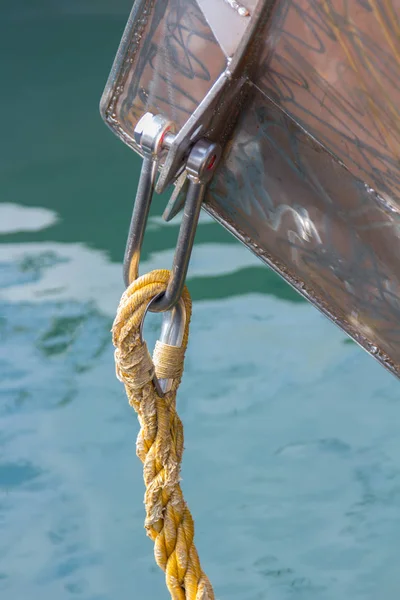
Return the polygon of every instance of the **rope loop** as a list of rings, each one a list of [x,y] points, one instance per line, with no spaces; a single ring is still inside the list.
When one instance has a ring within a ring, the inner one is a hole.
[[[130,405],[136,410],[141,428],[136,443],[137,454],[143,464],[146,515],[145,526],[148,536],[153,540],[155,560],[166,575],[166,584],[173,600],[214,600],[214,593],[211,584],[201,567],[197,551],[194,544],[194,522],[183,496],[180,484],[180,473],[183,450],[183,425],[176,411],[176,395],[182,376],[185,352],[188,340],[191,311],[191,299],[186,286],[182,294],[186,312],[186,324],[181,348],[157,342],[152,361],[145,343],[141,338],[141,325],[150,302],[154,297],[166,290],[171,273],[166,270],[156,270],[137,279],[129,286],[122,296],[112,330],[117,376],[124,384]],[[153,379],[155,373],[159,378],[172,379],[172,386],[162,399],[158,394]]]

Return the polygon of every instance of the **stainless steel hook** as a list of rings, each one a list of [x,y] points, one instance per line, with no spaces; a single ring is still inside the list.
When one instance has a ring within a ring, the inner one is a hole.
[[[136,142],[141,149],[144,155],[128,236],[124,258],[123,269],[124,281],[127,288],[137,277],[141,250],[149,212],[154,191],[160,157],[164,149],[168,148],[174,128],[172,123],[161,116],[155,116],[147,112],[140,120],[135,128],[134,137]]]
[[[184,204],[183,215],[173,262],[171,276],[165,292],[157,296],[148,304],[142,321],[140,333],[142,338],[144,319],[147,312],[164,312],[160,341],[173,346],[181,347],[187,318],[182,295],[195,236],[199,215],[207,184],[212,177],[220,158],[221,150],[219,145],[201,139],[191,149],[184,166],[189,182],[188,190]],[[147,113],[139,122],[135,130],[135,140],[144,155],[142,168],[128,236],[124,259],[124,280],[127,287],[137,278],[142,245],[155,185],[160,157],[165,149],[169,148],[174,139],[172,123],[161,116],[157,116]],[[158,394],[161,398],[171,389],[172,380],[159,379],[154,375],[153,382]]]
[[[213,176],[221,154],[220,145],[200,139],[192,148],[186,162],[185,167],[189,183],[177,244],[172,267],[172,274],[165,293],[151,304],[149,310],[153,312],[164,312],[169,310],[177,304],[181,296],[185,282],[196,231],[199,215],[207,184]],[[130,226],[124,260],[124,279],[127,286],[137,277],[141,250],[147,221],[154,190],[159,158],[164,148],[168,148],[174,137],[171,133],[172,124],[162,117],[155,117],[148,112],[139,122],[135,132],[135,139],[144,152],[144,159],[135,203]]]

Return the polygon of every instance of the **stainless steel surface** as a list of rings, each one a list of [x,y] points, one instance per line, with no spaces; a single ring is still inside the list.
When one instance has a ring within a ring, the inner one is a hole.
[[[276,106],[266,103],[265,96],[256,90],[247,112],[243,114],[232,142],[206,196],[204,206],[254,252],[280,274],[303,295],[341,327],[385,366],[400,376],[400,213],[387,205],[374,190],[356,178],[325,149]]]
[[[197,0],[199,5],[209,26],[222,50],[228,58],[233,56],[243,38],[245,32],[250,23],[250,18],[260,0],[248,0],[240,4],[235,2],[236,6],[234,6],[234,0]]]
[[[160,2],[152,0],[137,0],[134,5],[101,101],[101,113],[108,126],[130,146],[138,150],[133,138],[133,132],[140,117],[147,112],[166,115],[176,124],[177,130],[181,128],[207,94],[226,67],[227,60],[208,25],[200,8],[195,0],[164,0]]]
[[[250,83],[231,89],[223,103],[216,96],[214,108],[217,120],[208,122],[209,139],[227,142],[219,168],[205,199],[205,208],[291,284],[396,375],[400,374],[400,116],[400,0],[278,0],[256,4],[262,16],[251,46],[241,57],[245,65],[238,67]],[[217,80],[226,69],[226,52],[222,45],[221,29],[236,28],[239,17],[233,9],[222,23],[212,19],[213,6],[192,0],[158,3],[147,14],[148,23],[140,33],[153,48],[153,57],[164,56],[163,65],[175,61],[170,71],[171,94],[162,94],[163,113],[176,124],[178,137]],[[159,63],[140,48],[128,68],[129,52],[125,52],[125,97],[145,99],[137,91],[144,81],[151,81],[145,105],[151,104],[160,74]],[[129,122],[137,119],[135,100],[124,113],[107,109],[107,122],[129,143]],[[174,13],[174,29],[185,29],[188,43],[183,54],[169,52],[169,33],[163,35]],[[124,70],[114,77],[114,99]],[[253,10],[241,42],[250,35]],[[150,26],[157,13],[159,17],[158,30]],[[199,85],[206,72],[208,85]],[[241,56],[236,39],[235,56]],[[227,125],[225,140],[222,115]],[[190,73],[185,67],[190,58]],[[148,80],[142,75],[151,71]]]
[[[191,145],[201,137],[224,145],[231,133],[248,93],[250,77],[257,63],[255,59],[256,50],[262,40],[258,34],[263,30],[272,6],[271,0],[258,0],[247,26],[235,52],[228,60],[226,68],[210,90],[177,134],[168,154],[157,184],[157,191],[161,193],[173,180]]]
[[[209,133],[209,124],[216,112],[216,108],[221,102],[221,98],[223,93],[226,89],[230,82],[230,75],[229,71],[224,71],[209,92],[177,134],[167,156],[157,183],[157,192],[161,193],[176,179],[176,174],[181,172],[184,167],[190,149],[199,138]]]
[[[257,64],[254,58],[255,45],[260,44],[261,39],[257,34],[264,26],[273,4],[271,0],[258,0],[239,39],[235,52],[229,59],[223,54],[196,0],[169,0],[164,3],[156,3],[152,12],[150,2],[144,2],[134,10],[127,27],[101,102],[101,113],[106,122],[128,145],[138,150],[133,131],[140,117],[147,112],[166,114],[176,125],[177,133],[161,170],[156,189],[159,194],[167,188],[182,170],[191,148],[198,139],[205,138],[222,144],[227,140],[246,96],[250,74]],[[228,9],[228,26],[238,18],[242,23],[242,17],[227,7],[223,0],[219,0],[210,14],[210,4],[202,7],[208,15]],[[186,85],[188,76],[192,82],[189,90],[181,86]],[[154,44],[154,40],[162,38],[162,43],[158,46]],[[203,55],[208,58],[206,67]],[[149,31],[153,32],[154,37],[149,36]]]
[[[291,0],[277,3],[276,10],[268,33],[265,37],[265,52],[260,58],[257,76],[255,82],[268,99],[276,102],[302,127],[330,151],[336,160],[344,164],[351,173],[374,189],[386,203],[400,207],[400,0]]]

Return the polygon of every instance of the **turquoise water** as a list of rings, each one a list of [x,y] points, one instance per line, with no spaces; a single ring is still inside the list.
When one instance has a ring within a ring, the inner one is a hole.
[[[143,531],[143,489],[141,466],[135,455],[136,419],[115,376],[109,329],[123,288],[120,265],[140,161],[105,128],[98,115],[97,104],[131,4],[127,1],[25,0],[2,8],[0,45],[4,87],[0,98],[2,122],[0,237],[0,593],[1,600],[83,600],[168,599],[161,572],[153,565],[152,544]],[[188,283],[194,299],[194,317],[179,405],[186,436],[182,486],[196,520],[196,538],[203,564],[221,600],[357,600],[398,600],[400,585],[398,554],[400,531],[400,406],[397,381],[217,225],[204,215],[199,228]],[[143,270],[169,267],[179,224],[162,224],[163,200],[155,201],[143,253]],[[159,322],[150,321],[148,337],[154,341]]]

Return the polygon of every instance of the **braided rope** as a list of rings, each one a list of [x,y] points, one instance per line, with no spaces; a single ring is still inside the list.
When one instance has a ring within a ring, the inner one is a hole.
[[[158,396],[152,380],[157,371],[157,355],[152,361],[145,343],[141,340],[140,327],[150,301],[157,295],[165,291],[171,272],[164,270],[158,270],[141,277],[132,283],[122,296],[112,330],[115,355],[117,376],[124,384],[130,405],[136,410],[141,428],[137,440],[137,455],[143,463],[144,469],[146,519],[145,526],[148,536],[155,542],[154,553],[157,564],[166,573],[166,584],[173,600],[214,600],[213,588],[201,567],[197,551],[194,544],[194,521],[183,497],[180,485],[180,472],[183,450],[183,430],[182,423],[176,411],[176,394],[182,377],[184,353],[187,346],[191,311],[191,299],[186,287],[182,296],[186,310],[187,317],[182,346],[183,352],[172,352],[168,359],[168,346],[158,350],[156,354],[165,356],[160,369],[160,377],[174,379],[171,389],[162,399]]]

